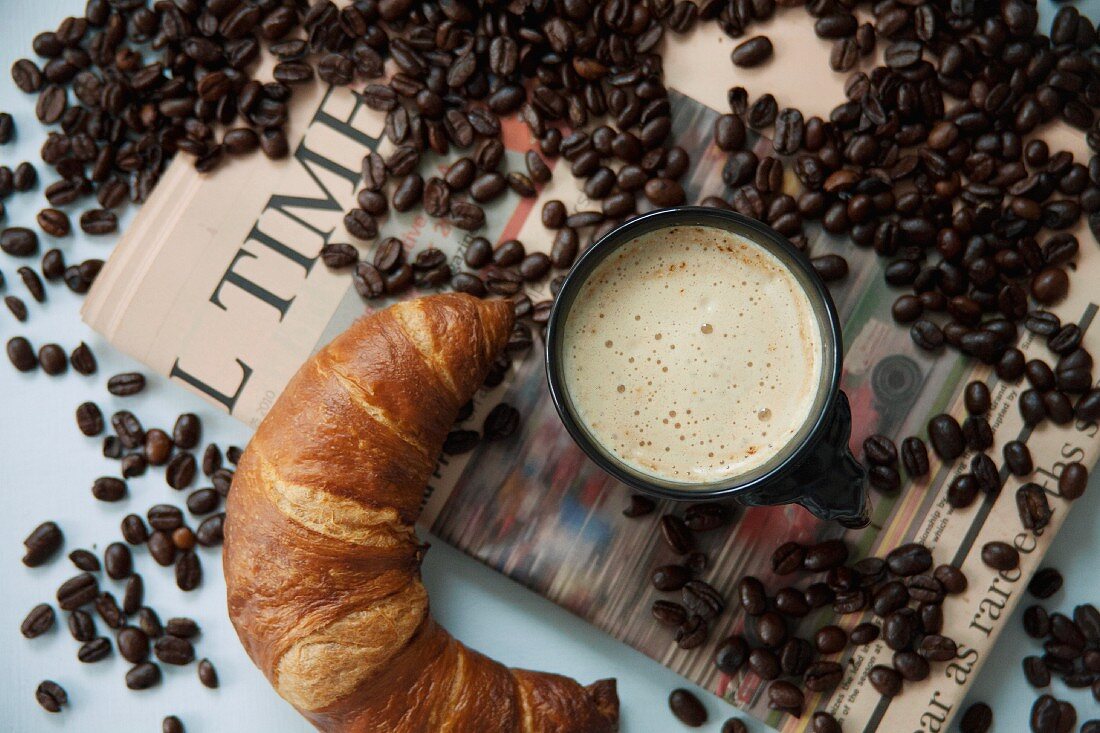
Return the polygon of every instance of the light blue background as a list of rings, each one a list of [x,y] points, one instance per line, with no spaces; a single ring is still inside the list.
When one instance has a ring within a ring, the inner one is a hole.
[[[73,407],[87,398],[98,402],[106,414],[125,406],[134,410],[147,426],[170,427],[177,412],[191,410],[204,416],[207,440],[243,445],[248,436],[243,426],[208,409],[204,403],[155,377],[145,394],[128,399],[110,398],[104,387],[107,375],[137,366],[111,350],[76,319],[79,299],[62,287],[52,287],[45,309],[32,304],[29,323],[16,324],[6,309],[0,309],[0,338],[23,332],[37,346],[53,340],[69,349],[86,339],[101,364],[96,377],[19,375],[6,363],[0,366],[0,544],[4,549],[0,569],[0,731],[158,731],[163,715],[180,714],[190,733],[312,730],[271,689],[241,651],[224,611],[224,587],[215,553],[203,551],[205,579],[200,591],[186,594],[176,590],[170,570],[157,567],[143,551],[136,559],[151,603],[166,617],[180,614],[194,616],[203,627],[197,652],[214,660],[223,684],[216,692],[200,687],[193,666],[165,670],[165,683],[150,692],[130,693],[121,682],[128,665],[116,655],[95,665],[80,665],[75,658],[76,644],[62,627],[36,640],[24,640],[17,629],[26,611],[41,600],[51,601],[57,585],[75,572],[66,559],[32,571],[20,564],[20,540],[41,520],[52,517],[66,533],[65,552],[117,538],[119,518],[160,501],[181,502],[183,497],[165,486],[160,469],[130,482],[132,498],[116,506],[101,505],[89,496],[91,478],[117,470],[98,454],[98,441],[84,439],[73,426]],[[624,732],[683,730],[667,710],[668,691],[685,683],[680,677],[559,608],[437,541],[423,566],[435,616],[462,641],[508,664],[569,674],[585,682],[608,676],[618,677]],[[18,139],[0,149],[0,162],[12,166],[30,159],[48,181],[53,179],[37,154],[45,135],[34,117],[34,97],[21,94],[10,81],[7,71],[18,57],[33,57],[29,42],[36,32],[55,27],[65,15],[82,13],[84,0],[0,0],[0,108],[15,115]],[[1068,586],[1047,603],[1068,613],[1076,603],[1100,601],[1098,565],[1100,561],[1100,481],[1093,479],[1089,493],[1076,504],[1047,560],[1064,571]],[[1038,647],[1021,632],[1015,617],[979,677],[970,699],[988,701],[996,711],[997,731],[1024,731],[1030,706],[1037,695],[1024,681],[1019,661]],[[62,715],[46,715],[33,700],[34,687],[43,678],[58,680],[68,691],[72,702]],[[110,241],[74,235],[59,243],[69,262],[108,255]],[[43,203],[41,181],[34,192],[9,198],[6,225],[30,222]],[[711,714],[704,731],[715,733],[735,709],[705,691],[697,690]],[[1054,684],[1053,694],[1075,701],[1082,721],[1100,714],[1090,696]],[[0,264],[8,283],[3,293],[25,294],[14,270],[19,265],[5,256]],[[1078,4],[1085,14],[1100,18],[1100,0]],[[1043,27],[1049,26],[1053,5],[1043,2]],[[763,731],[765,727],[750,721],[750,730]]]

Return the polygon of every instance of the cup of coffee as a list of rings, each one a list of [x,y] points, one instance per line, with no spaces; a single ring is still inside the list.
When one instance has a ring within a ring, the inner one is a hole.
[[[848,526],[865,526],[869,516],[864,471],[848,450],[852,416],[846,395],[839,389],[843,347],[836,307],[806,257],[770,227],[734,212],[704,207],[682,207],[649,212],[621,225],[592,245],[572,268],[561,287],[548,322],[546,364],[551,395],[567,430],[591,459],[618,480],[648,495],[687,501],[735,499],[746,505],[800,504],[820,518],[839,521]]]

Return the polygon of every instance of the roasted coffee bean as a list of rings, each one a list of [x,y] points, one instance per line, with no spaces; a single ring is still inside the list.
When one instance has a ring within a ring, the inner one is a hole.
[[[945,590],[940,582],[931,575],[921,574],[910,578],[908,582],[908,592],[910,598],[924,604],[937,604],[942,603],[945,594]]]
[[[123,625],[124,619],[122,612],[114,596],[109,592],[102,592],[94,601],[94,607],[101,618],[111,629],[118,629]]]
[[[745,576],[740,582],[738,588],[738,594],[741,605],[745,612],[751,616],[757,616],[763,613],[767,607],[767,596],[763,585],[759,579],[751,576]]]
[[[745,68],[759,66],[769,59],[773,53],[773,46],[769,38],[765,36],[755,36],[737,45],[731,54],[731,58],[734,65]]]
[[[1048,567],[1041,569],[1035,573],[1027,587],[1029,593],[1037,598],[1046,599],[1054,595],[1063,585],[1063,578],[1061,574],[1057,569]]]
[[[781,674],[781,669],[779,661],[775,653],[769,649],[761,648],[757,648],[750,651],[748,659],[748,665],[752,671],[763,679],[768,681],[776,679]]]
[[[70,364],[77,373],[87,376],[95,373],[97,369],[97,363],[93,353],[85,343],[81,342],[72,352],[69,357]]]
[[[1005,464],[1011,473],[1017,476],[1025,476],[1030,474],[1034,469],[1032,458],[1030,452],[1025,443],[1015,440],[1006,443],[1003,448],[1003,455]]]
[[[149,534],[146,525],[140,516],[133,514],[128,514],[122,521],[121,526],[121,530],[123,537],[129,544],[136,545],[144,543],[148,538]]]
[[[122,607],[123,612],[128,615],[135,613],[139,610],[142,605],[144,598],[144,582],[141,576],[135,573],[130,576],[127,580],[123,596]]]
[[[852,643],[858,645],[864,645],[872,642],[879,638],[880,630],[878,626],[870,622],[866,622],[858,625],[853,629],[849,637]]]
[[[921,655],[930,660],[939,662],[953,660],[957,655],[957,645],[955,641],[949,638],[936,634],[927,634],[922,638],[919,649]]]
[[[162,566],[166,566],[170,565],[174,562],[176,554],[176,547],[172,541],[169,533],[161,530],[157,530],[150,533],[147,543],[150,554],[156,562]]]
[[[927,450],[923,441],[914,435],[903,440],[901,448],[901,459],[907,473],[912,477],[920,477],[928,474],[929,467]]]
[[[1058,479],[1058,487],[1060,495],[1064,498],[1073,501],[1083,495],[1088,483],[1088,471],[1081,462],[1073,462],[1065,465]]]
[[[141,629],[130,626],[124,626],[117,634],[116,641],[120,654],[124,659],[132,664],[137,664],[147,660],[149,653],[149,638]]]
[[[148,689],[157,685],[161,680],[161,673],[160,669],[156,664],[149,662],[144,662],[136,665],[127,672],[125,676],[125,682],[127,687],[132,690],[141,690]]]
[[[946,593],[953,595],[959,594],[966,590],[968,583],[965,574],[960,570],[954,566],[945,564],[936,567],[933,573],[933,577],[940,582]]]
[[[169,461],[165,470],[165,479],[170,487],[177,490],[185,489],[193,482],[197,467],[194,456],[190,453],[177,453]]]
[[[125,544],[114,542],[109,545],[104,552],[104,565],[107,575],[114,580],[120,580],[129,577],[132,572],[133,565],[131,552]]]
[[[944,342],[944,333],[934,322],[924,319],[920,319],[914,322],[910,330],[910,335],[915,344],[922,349],[928,351],[933,351],[941,348]]]
[[[23,564],[28,567],[37,567],[49,562],[60,548],[63,541],[63,535],[59,527],[55,522],[47,521],[37,526],[23,541],[26,551],[22,560]]]
[[[907,577],[923,573],[932,567],[932,556],[928,548],[916,543],[909,543],[896,548],[887,555],[886,560],[889,571],[898,576]]]
[[[1063,729],[1059,719],[1062,713],[1061,707],[1058,701],[1050,695],[1043,695],[1036,700],[1031,709],[1030,718],[1030,727],[1033,733],[1060,733]],[[1064,729],[1068,731],[1072,730],[1072,724]]]
[[[999,571],[1006,571],[1014,569],[1019,566],[1019,552],[1009,544],[999,541],[987,542],[982,548],[981,555],[982,562],[989,567]]]
[[[815,692],[825,692],[833,689],[843,680],[843,669],[839,663],[831,661],[819,661],[811,664],[802,674],[803,683],[806,688]]]
[[[622,511],[623,515],[629,518],[636,518],[650,514],[656,508],[656,503],[648,497],[638,494],[632,494],[628,506]]]
[[[681,591],[682,603],[689,612],[696,614],[707,620],[711,620],[721,614],[725,607],[724,600],[719,592],[707,583],[700,580],[691,580],[686,583]]]
[[[731,718],[724,722],[720,733],[749,733],[745,723],[739,719]]]
[[[700,616],[693,614],[677,627],[674,637],[678,647],[685,650],[697,648],[705,643],[709,634],[709,628],[706,620]]]
[[[79,224],[82,231],[87,234],[92,235],[100,235],[113,233],[117,231],[118,227],[118,223],[117,216],[114,212],[107,209],[92,209],[82,213],[79,219]]]
[[[910,598],[907,588],[904,584],[898,581],[891,581],[883,585],[876,590],[872,599],[872,609],[877,616],[884,617],[907,604]]]
[[[811,264],[819,277],[826,282],[834,282],[845,278],[849,271],[847,260],[838,255],[831,254],[811,258]]]
[[[928,424],[929,438],[936,453],[943,461],[951,461],[963,454],[966,446],[962,430],[955,418],[946,414],[939,414],[931,419]]]
[[[53,609],[49,604],[41,603],[32,608],[24,619],[20,627],[22,635],[28,639],[37,637],[51,630],[55,623],[56,617]]]
[[[778,649],[787,641],[788,633],[786,624],[781,615],[773,611],[766,611],[754,619],[756,634],[762,644],[773,649]]]
[[[134,372],[116,374],[108,379],[107,388],[110,393],[117,396],[127,396],[136,394],[144,389],[145,385],[145,378],[141,373]]]
[[[221,544],[223,537],[223,528],[225,516],[224,512],[210,516],[203,520],[199,525],[195,532],[196,542],[204,547],[214,547]]]
[[[153,638],[159,637],[163,632],[163,627],[157,614],[150,607],[142,607],[137,614],[137,618],[138,626],[148,637]]]
[[[684,522],[690,530],[697,532],[710,531],[721,527],[729,522],[729,513],[725,506],[714,503],[706,502],[690,505],[685,511]]]
[[[194,650],[192,644],[187,639],[167,634],[157,639],[154,645],[154,653],[158,660],[166,664],[179,665],[189,664],[194,658]]]
[[[1037,688],[1047,687],[1050,683],[1051,679],[1050,671],[1040,657],[1034,656],[1024,657],[1023,666],[1025,677],[1030,685]]]
[[[38,303],[42,303],[46,301],[46,294],[44,286],[37,273],[31,267],[19,267],[17,271],[24,286],[33,299]],[[53,345],[49,345],[50,350],[58,351],[60,347]],[[60,369],[64,370],[64,359],[61,358]],[[55,354],[55,364],[56,362],[56,353]],[[62,357],[65,355],[61,352]]]
[[[143,449],[144,456],[150,465],[163,465],[168,461],[173,445],[173,440],[162,430],[154,428],[146,432]]]
[[[27,257],[34,256],[38,251],[38,237],[34,231],[23,227],[11,227],[0,231],[0,251],[14,257]]]
[[[794,542],[788,542],[779,546],[773,553],[771,559],[771,565],[774,572],[779,575],[786,575],[794,572],[802,567],[806,554],[806,548],[801,544]]]
[[[100,501],[111,502],[119,501],[127,495],[127,486],[125,482],[120,479],[112,477],[99,477],[93,482],[92,491],[93,496]]]
[[[729,675],[734,675],[742,668],[748,659],[749,649],[747,644],[743,637],[736,635],[727,638],[719,645],[715,653],[715,664],[719,670]]]
[[[883,665],[876,665],[869,671],[868,678],[873,688],[881,695],[890,698],[895,696],[901,691],[902,685],[902,677],[894,668]]]
[[[1016,494],[1016,502],[1021,524],[1026,529],[1032,531],[1040,531],[1048,525],[1053,513],[1045,492],[1040,486],[1029,482],[1020,487]]]
[[[674,602],[663,600],[656,600],[651,607],[651,612],[654,618],[660,623],[667,626],[678,626],[684,623],[687,619],[687,611],[679,604]]]
[[[110,655],[112,647],[109,640],[104,637],[98,637],[90,640],[81,645],[77,653],[78,660],[83,663],[93,663],[101,661]]]
[[[991,396],[988,388],[984,382],[976,381],[972,381],[967,386],[964,392],[964,399],[967,411],[972,415],[981,416],[985,415],[989,411],[991,404]]]
[[[849,557],[849,551],[844,541],[839,539],[822,541],[805,549],[805,553],[801,564],[802,568],[810,572],[822,572],[843,565]]]
[[[99,594],[98,584],[95,577],[86,572],[65,581],[58,589],[56,597],[61,610],[73,610],[81,606],[94,601]]]
[[[810,607],[803,592],[793,587],[788,587],[777,591],[775,599],[775,605],[777,610],[784,615],[795,618],[800,618],[805,616],[810,612]]]
[[[814,639],[814,643],[819,653],[827,655],[836,653],[841,651],[847,646],[848,636],[846,632],[838,626],[832,625],[827,625],[818,630],[815,634]]]
[[[887,436],[876,434],[870,436],[864,440],[863,445],[864,459],[871,464],[887,466],[895,465],[898,460],[898,451],[892,440]]]
[[[769,707],[797,714],[801,712],[804,702],[804,695],[795,685],[784,680],[778,680],[771,683],[768,688]]]
[[[177,586],[184,591],[192,591],[200,585],[202,577],[201,565],[197,555],[186,546],[187,544],[194,545],[194,538],[189,529],[186,534],[193,537],[189,542],[174,542],[178,546],[184,545],[176,561],[175,574]],[[178,532],[187,528],[181,528]],[[174,540],[176,536],[174,532],[173,536]]]
[[[198,676],[202,685],[210,689],[215,689],[219,686],[219,682],[216,670],[213,664],[208,659],[204,658],[197,665]]]
[[[690,691],[679,687],[671,692],[668,703],[670,710],[681,723],[690,727],[699,727],[706,723],[708,716],[706,709],[702,702]]]
[[[692,575],[688,568],[681,565],[666,565],[658,567],[654,570],[651,577],[653,586],[658,590],[663,591],[673,591],[680,590],[691,579]]]
[[[928,678],[930,671],[929,662],[922,656],[913,651],[903,650],[894,652],[892,662],[894,667],[905,681],[920,681]]]
[[[991,458],[987,454],[979,453],[972,457],[970,466],[972,475],[980,490],[991,496],[998,496],[1001,490],[1002,484],[999,472]]]
[[[1055,376],[1053,370],[1044,362],[1037,359],[1029,360],[1025,365],[1024,372],[1026,378],[1033,388],[1043,392],[1054,388],[1055,384]]]
[[[1044,403],[1042,393],[1034,389],[1029,389],[1020,394],[1018,405],[1020,413],[1024,421],[1025,425],[1032,426],[1037,425],[1045,419],[1046,415],[1046,407]]]
[[[16,319],[21,322],[25,322],[28,315],[27,307],[23,300],[16,296],[12,295],[7,295],[4,299],[5,304]]]
[[[14,367],[21,372],[27,372],[31,371],[37,367],[38,361],[34,351],[29,342],[25,337],[17,336],[8,340],[6,348],[8,357]]]
[[[695,548],[694,536],[682,519],[673,515],[667,514],[660,519],[660,526],[663,537],[671,550],[677,554],[683,555],[692,552]]]
[[[60,712],[62,706],[68,703],[67,693],[60,685],[50,680],[44,680],[37,687],[35,693],[35,698],[39,705],[48,712],[55,713]]]
[[[70,633],[74,640],[81,642],[87,642],[96,637],[96,632],[95,623],[91,615],[82,610],[76,609],[70,613],[68,620],[68,626]]]

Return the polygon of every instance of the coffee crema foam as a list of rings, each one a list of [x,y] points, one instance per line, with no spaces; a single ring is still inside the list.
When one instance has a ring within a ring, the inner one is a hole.
[[[653,231],[625,244],[603,260],[581,287],[565,322],[563,369],[565,384],[578,418],[602,446],[627,465],[648,475],[679,483],[710,483],[751,472],[780,452],[806,423],[818,393],[823,359],[821,334],[808,296],[785,264],[764,248],[736,234],[712,227],[680,226]]]

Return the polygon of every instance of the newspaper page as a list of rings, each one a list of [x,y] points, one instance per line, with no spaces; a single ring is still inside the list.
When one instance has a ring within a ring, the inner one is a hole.
[[[935,358],[918,349],[888,314],[897,292],[884,283],[878,259],[816,229],[808,230],[813,255],[842,252],[852,265],[848,278],[831,288],[844,324],[846,361],[843,385],[853,408],[853,451],[871,434],[927,437],[926,420],[941,411],[963,418],[962,389],[972,378],[987,382],[993,396],[994,459],[1000,466],[1002,445],[1013,438],[1027,443],[1037,463],[1032,480],[1047,491],[1055,514],[1047,529],[1034,533],[1021,530],[1014,495],[1022,481],[1001,468],[1004,490],[963,510],[946,503],[947,485],[969,465],[969,454],[949,466],[932,457],[931,473],[893,496],[875,495],[872,527],[854,532],[817,520],[797,506],[743,509],[730,530],[699,537],[710,563],[703,577],[731,600],[703,647],[685,651],[650,617],[650,605],[661,596],[647,581],[653,567],[676,560],[660,538],[656,522],[669,505],[640,520],[621,516],[630,492],[590,463],[561,426],[545,386],[540,344],[516,363],[504,384],[477,397],[471,427],[502,399],[520,408],[524,422],[512,437],[442,461],[426,499],[423,525],[433,533],[784,732],[805,731],[810,721],[767,709],[766,682],[747,670],[731,677],[716,670],[713,650],[727,635],[748,630],[732,596],[741,576],[755,574],[772,588],[788,584],[771,573],[769,555],[784,540],[811,542],[843,535],[858,558],[917,540],[933,548],[936,562],[960,565],[969,578],[969,590],[944,602],[945,634],[959,642],[959,655],[894,699],[882,698],[865,679],[873,665],[890,662],[891,651],[880,641],[832,656],[845,666],[845,679],[832,693],[807,695],[806,710],[829,709],[853,732],[944,731],[1070,507],[1058,494],[1057,475],[1067,462],[1095,463],[1100,447],[1095,423],[1025,428],[1016,403],[1024,384],[1000,382],[989,368],[950,352]],[[387,302],[361,300],[346,272],[330,271],[317,258],[325,242],[353,241],[341,225],[344,212],[353,207],[364,153],[387,150],[381,115],[368,109],[353,90],[318,86],[297,97],[292,110],[293,156],[277,163],[257,155],[204,178],[182,159],[173,164],[112,255],[86,302],[83,318],[118,347],[250,425],[256,426],[302,361],[357,317]],[[761,28],[776,45],[776,58],[762,69],[738,70],[728,62],[732,41],[711,24],[664,42],[666,82],[673,91],[673,139],[691,155],[692,168],[683,181],[691,201],[731,194],[720,178],[726,155],[712,146],[711,129],[730,85],[743,84],[752,96],[768,92],[810,114],[824,115],[843,98],[843,76],[827,69],[828,44],[814,36],[808,14],[784,13]],[[486,226],[471,235],[417,211],[388,216],[380,236],[399,236],[409,253],[430,245],[444,250],[457,266],[472,236],[523,241],[528,251],[548,251],[551,239],[538,217],[543,201],[560,198],[572,212],[593,207],[561,164],[534,200],[510,192],[487,210]],[[1100,250],[1083,224],[1077,234],[1083,244],[1069,297],[1054,309],[1064,321],[1079,323],[1088,349],[1100,350],[1100,338],[1091,327],[1100,299]],[[995,573],[980,561],[980,547],[992,539],[1013,543],[1023,556],[1019,570]],[[534,144],[521,121],[503,120],[507,170],[523,170],[522,155]],[[828,606],[807,616],[798,629],[803,636],[830,622],[849,630],[870,616],[835,616]],[[1054,147],[1087,159],[1082,136],[1057,129],[1044,132]],[[1044,345],[1025,330],[1019,346],[1029,356],[1050,357]],[[545,283],[528,293],[535,302],[551,297]],[[771,150],[766,138],[753,139],[759,153]],[[375,243],[353,242],[369,258]]]

